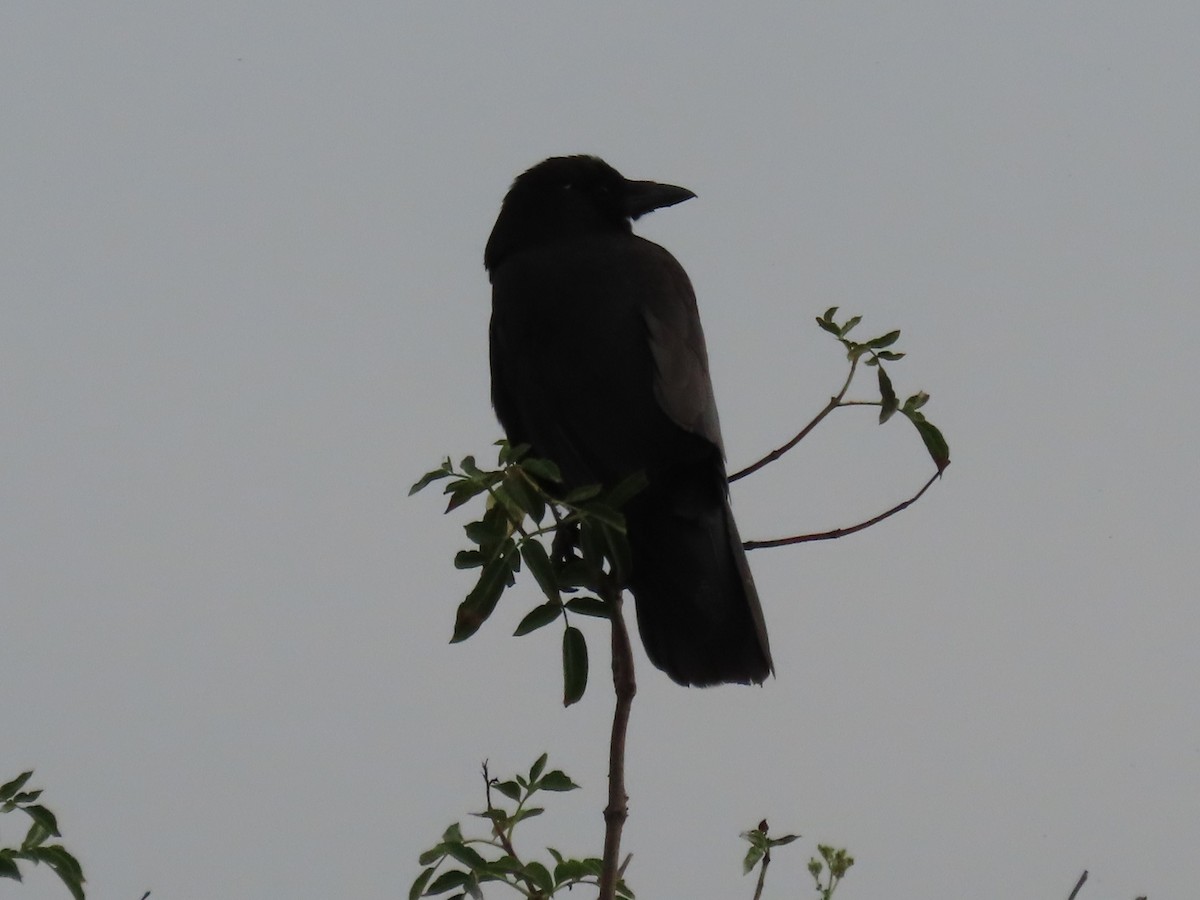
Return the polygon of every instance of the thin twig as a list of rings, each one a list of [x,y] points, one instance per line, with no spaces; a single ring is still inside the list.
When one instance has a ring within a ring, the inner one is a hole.
[[[754,463],[729,476],[727,480],[731,483],[755,472],[784,455],[804,438],[831,412],[843,404],[843,399],[854,377],[859,358],[855,357],[851,361],[850,369],[846,379],[838,393],[834,395],[823,409],[787,443],[766,455]]]
[[[865,529],[880,522],[905,509],[917,501],[941,475],[940,471],[933,475],[915,495],[886,511],[866,521],[853,525],[824,532],[760,541],[749,541],[742,544],[745,550],[784,546],[813,541],[836,539]]]
[[[1070,894],[1067,900],[1074,900],[1088,878],[1088,871],[1084,870]]]
[[[765,882],[765,877],[767,868],[771,860],[770,851],[766,850],[762,858],[760,869],[753,900],[761,900],[761,897]]]
[[[608,803],[604,812],[605,828],[605,839],[598,900],[613,900],[620,875],[618,868],[622,830],[628,814],[628,799],[625,787],[624,768],[626,736],[632,702],[636,692],[632,650],[621,607],[621,588],[613,576],[601,576],[602,596],[612,611],[612,666],[614,690],[616,699],[610,746]]]

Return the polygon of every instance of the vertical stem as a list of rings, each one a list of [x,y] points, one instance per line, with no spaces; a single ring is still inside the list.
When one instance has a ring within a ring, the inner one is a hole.
[[[624,773],[626,735],[632,702],[637,691],[629,636],[622,613],[622,589],[610,574],[602,580],[604,598],[612,612],[612,665],[614,692],[616,698],[610,745],[608,804],[604,812],[605,828],[604,854],[600,880],[599,900],[613,900],[619,875],[618,867],[621,836],[628,812]]]

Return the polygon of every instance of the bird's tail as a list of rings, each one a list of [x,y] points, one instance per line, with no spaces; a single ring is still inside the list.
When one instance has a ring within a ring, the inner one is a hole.
[[[632,567],[629,585],[635,600],[639,630],[650,660],[679,684],[701,686],[729,683],[761,683],[773,670],[766,631],[759,600],[730,507],[722,477],[689,478],[653,483],[626,508]]]

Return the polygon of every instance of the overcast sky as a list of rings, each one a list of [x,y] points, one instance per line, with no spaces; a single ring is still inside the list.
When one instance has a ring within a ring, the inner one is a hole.
[[[848,847],[858,860],[839,898],[1064,898],[1084,867],[1092,872],[1080,900],[1193,897],[1200,882],[1200,611],[1195,584],[1200,487],[1193,351],[1200,324],[1200,7],[1194,2],[989,2],[687,4],[216,2],[7,3],[0,13],[0,431],[0,782],[32,766],[97,899],[378,900],[406,895],[421,850],[483,803],[479,763],[507,775],[547,751],[585,790],[554,797],[521,846],[599,854],[609,711],[604,624],[588,620],[594,675],[584,702],[561,709],[558,631],[509,637],[539,591],[522,582],[474,640],[448,646],[454,609],[472,580],[451,566],[466,515],[443,516],[435,493],[406,497],[408,485],[445,455],[487,454],[500,433],[488,403],[484,243],[510,179],[547,155],[596,152],[627,175],[687,185],[699,198],[637,223],[681,259],[697,287],[731,467],[739,467],[789,437],[841,384],[846,361],[812,318],[831,305],[864,315],[863,333],[903,329],[891,375],[901,395],[925,388],[955,460],[942,481],[905,514],[846,540],[751,553],[778,672],[763,688],[680,689],[638,655],[640,688],[630,729],[628,879],[641,898],[751,896],[738,833],[762,819],[806,838],[776,855],[766,896],[804,896],[816,841]],[[915,433],[903,420],[878,428],[870,409],[838,411],[794,453],[732,491],[743,537],[760,538],[853,524],[909,496],[932,471]],[[67,896],[47,871],[0,890],[26,900]],[[0,846],[18,839],[26,823],[2,816]]]

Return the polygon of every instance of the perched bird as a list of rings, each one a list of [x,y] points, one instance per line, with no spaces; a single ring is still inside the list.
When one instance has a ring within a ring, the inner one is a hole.
[[[761,683],[773,669],[762,611],[728,501],[724,452],[695,295],[685,271],[667,250],[632,233],[631,220],[696,196],[674,185],[626,179],[602,160],[589,156],[549,158],[514,179],[486,246],[484,261],[493,286],[490,350],[493,406],[511,444],[530,444],[533,454],[556,462],[568,488],[597,483],[610,486],[641,470],[650,483],[624,508],[632,564],[627,586],[634,597],[640,634],[650,660],[680,684]]]

